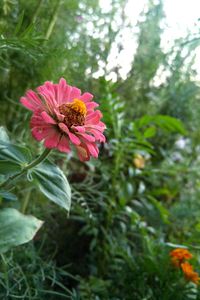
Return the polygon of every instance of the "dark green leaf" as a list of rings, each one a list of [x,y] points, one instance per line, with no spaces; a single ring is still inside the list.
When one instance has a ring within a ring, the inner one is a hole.
[[[186,131],[183,124],[180,120],[170,116],[164,115],[155,115],[153,116],[145,115],[136,122],[138,127],[138,128],[142,128],[143,126],[147,126],[152,124],[156,125],[161,128],[171,132],[175,132],[183,134],[186,134]]]
[[[0,174],[5,175],[10,175],[18,173],[21,171],[21,167],[16,163],[12,161],[4,160],[0,160]]]
[[[21,29],[24,18],[24,12],[23,10],[18,19],[18,22],[15,28],[14,35],[17,35]]]
[[[17,199],[16,195],[13,194],[9,192],[5,191],[2,191],[1,189],[0,194],[0,198],[3,198],[5,200],[12,201],[16,201]]]
[[[5,129],[2,127],[0,127],[0,160],[3,161],[9,161],[13,163],[13,169],[14,167],[14,163],[20,165],[26,164],[27,163],[31,161],[31,154],[29,150],[25,147],[16,145],[10,142],[10,141]],[[3,169],[4,162],[2,163],[2,167]]]
[[[30,151],[26,148],[22,146],[18,146],[10,143],[7,143],[0,141],[0,159],[5,160],[7,159],[13,161],[20,163],[25,163],[30,162],[31,158],[31,156]]]
[[[38,185],[42,193],[49,199],[64,208],[68,211],[70,210],[71,200],[71,190],[68,182],[67,179],[64,174],[56,165],[52,164],[49,162],[43,162],[43,163],[39,165],[32,170],[32,174],[33,178],[35,178]]]
[[[151,196],[148,197],[148,198],[151,203],[153,204],[154,208],[158,210],[160,214],[161,218],[162,219],[164,223],[168,224],[169,222],[169,212],[164,206],[164,205],[155,198]]]

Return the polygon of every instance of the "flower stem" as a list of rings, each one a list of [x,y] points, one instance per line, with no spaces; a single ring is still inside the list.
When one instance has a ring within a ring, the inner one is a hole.
[[[29,201],[31,193],[31,190],[28,190],[25,197],[21,207],[21,213],[25,214],[23,213],[25,213],[28,206]]]
[[[30,164],[26,166],[23,170],[27,171],[28,170],[34,167],[42,162],[49,154],[51,150],[52,149],[45,148],[45,149],[41,155],[30,163]]]
[[[51,149],[47,149],[47,147],[40,156],[34,160],[29,164],[22,169],[21,172],[18,173],[12,176],[11,176],[1,184],[0,183],[0,188],[7,186],[10,182],[24,174],[30,169],[41,163],[48,155],[50,153]]]
[[[1,268],[6,284],[7,288],[8,286],[8,265],[4,254],[0,254],[1,260]]]

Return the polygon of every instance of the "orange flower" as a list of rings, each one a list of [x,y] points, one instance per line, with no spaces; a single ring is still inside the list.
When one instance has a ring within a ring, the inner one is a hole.
[[[179,248],[172,250],[170,253],[170,254],[172,262],[176,267],[180,267],[182,263],[186,260],[188,260],[192,258],[192,254],[186,249],[180,248]]]
[[[196,284],[198,284],[200,279],[200,278],[197,272],[194,272],[192,265],[191,265],[187,262],[185,262],[181,264],[181,268],[184,274],[186,280],[194,282]]]

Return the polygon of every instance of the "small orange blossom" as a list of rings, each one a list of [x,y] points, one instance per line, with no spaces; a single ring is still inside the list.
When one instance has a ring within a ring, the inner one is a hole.
[[[181,264],[181,268],[184,274],[186,280],[194,282],[196,284],[198,284],[200,279],[200,278],[197,272],[194,272],[192,265],[191,265],[187,262],[185,262]]]
[[[182,263],[186,260],[188,260],[192,258],[193,256],[187,249],[179,248],[172,250],[170,253],[172,263],[177,267],[180,267]]]

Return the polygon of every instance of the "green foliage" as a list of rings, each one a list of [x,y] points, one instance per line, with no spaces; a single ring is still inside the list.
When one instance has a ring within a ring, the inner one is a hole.
[[[149,115],[146,116],[146,115],[139,119],[139,120],[137,124],[138,129],[140,129],[144,127],[144,126],[151,125],[151,124],[169,132],[176,132],[181,134],[185,136],[186,132],[182,122],[179,120],[169,116],[162,115],[148,116]],[[155,127],[149,127],[144,133],[144,137],[146,138],[150,138],[154,136],[155,134]]]
[[[68,211],[70,210],[71,200],[71,190],[68,182],[63,172],[55,165],[49,162],[44,162],[34,168],[30,173],[37,182],[37,184],[42,193],[49,199],[64,208]]]
[[[126,1],[113,0],[109,12],[104,12],[97,1],[82,0],[48,1],[3,0],[0,6],[1,27],[0,50],[0,96],[1,106],[0,115],[1,125],[8,128],[9,137],[4,129],[0,129],[0,183],[17,174],[34,158],[38,159],[42,147],[31,138],[29,126],[30,114],[21,107],[19,100],[27,88],[34,88],[49,79],[57,82],[62,75],[71,84],[95,95],[95,101],[99,102],[107,128],[106,133],[107,143],[100,146],[100,158],[83,164],[72,154],[68,155],[53,152],[50,159],[29,170],[26,176],[15,179],[14,184],[2,189],[0,193],[1,205],[0,213],[14,211],[13,216],[20,216],[20,226],[13,222],[15,237],[10,247],[31,239],[33,235],[24,240],[23,233],[28,227],[22,226],[21,219],[26,223],[33,217],[23,215],[15,209],[25,210],[46,222],[32,243],[15,248],[5,254],[0,267],[0,299],[17,299],[130,300],[179,300],[200,299],[200,288],[186,281],[181,271],[172,267],[169,255],[170,250],[177,247],[187,247],[195,255],[192,261],[195,271],[199,271],[200,191],[199,126],[200,114],[198,101],[200,89],[195,77],[194,64],[195,51],[199,45],[199,34],[197,29],[183,38],[177,39],[169,50],[163,50],[161,46],[164,16],[162,1],[149,1],[136,26],[132,26],[125,13]],[[120,55],[123,50],[123,29],[137,32],[138,45],[126,78],[120,76],[120,66],[116,65],[110,72],[108,66],[112,47]],[[144,168],[138,168],[133,161],[138,153],[144,160]],[[68,219],[65,211],[54,205],[54,202],[68,211],[72,205]],[[106,76],[116,75],[117,82],[108,81]],[[65,176],[69,176],[72,192]],[[51,163],[53,158],[59,167]],[[95,74],[100,70],[101,78]],[[5,235],[8,240],[13,236]],[[20,235],[15,231],[20,229]]]
[[[66,282],[76,279],[68,273],[66,266],[61,268],[57,267],[53,261],[48,261],[47,257],[42,255],[42,245],[37,249],[30,242],[26,247],[22,246],[20,250],[18,247],[15,251],[8,254],[4,254],[4,259],[1,266],[3,270],[0,274],[0,295],[1,299],[32,299],[36,300],[47,298],[51,300],[58,299],[71,299],[73,293],[63,285],[61,281]]]
[[[43,222],[32,216],[26,216],[22,214],[16,210],[12,208],[8,208],[0,211],[0,252],[1,254],[11,249],[12,247],[20,245],[29,242],[34,236],[41,226]]]
[[[17,162],[23,164],[21,163],[26,163],[30,162],[31,158],[31,156],[30,152],[27,148],[20,146],[12,144],[9,140],[8,136],[7,136],[4,128],[2,126],[1,131],[1,151],[0,158],[3,160],[8,160]],[[5,135],[5,139],[4,137]]]
[[[2,184],[1,187],[6,188],[7,184],[9,185],[9,180],[15,180],[22,175],[27,174],[27,178],[31,180],[33,177],[36,181],[36,183],[43,194],[52,201],[69,211],[71,202],[71,190],[68,182],[63,172],[55,165],[49,162],[43,162],[42,164],[39,160],[35,165],[35,161],[31,162],[31,155],[29,149],[21,146],[15,145],[11,143],[5,129],[1,126],[0,134],[1,138],[0,145],[0,173],[4,176],[5,180],[2,180]],[[2,196],[5,194],[1,194]],[[36,164],[40,163],[39,165]]]

